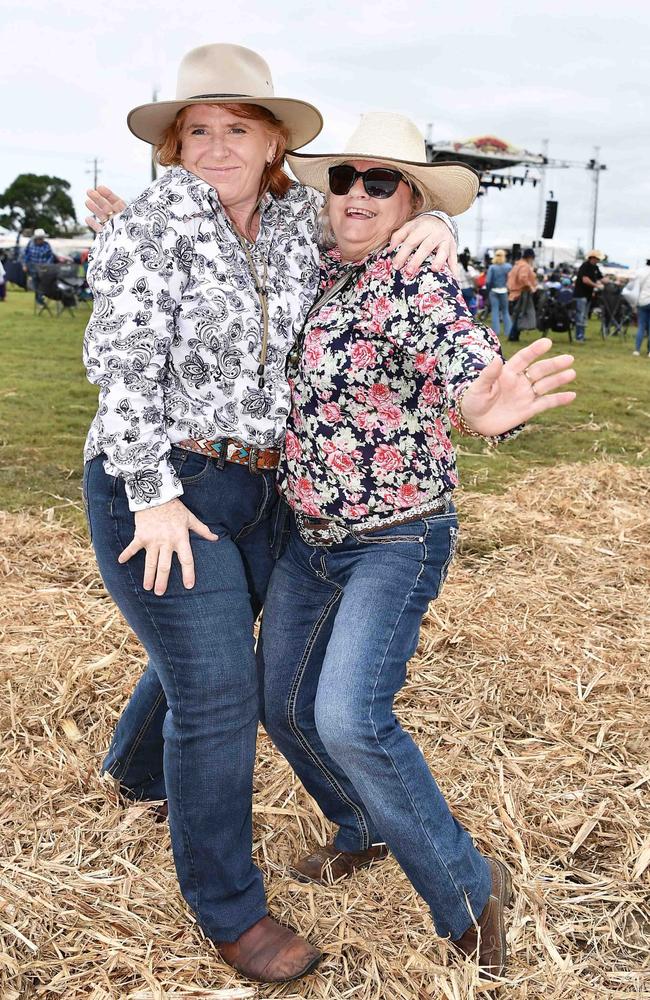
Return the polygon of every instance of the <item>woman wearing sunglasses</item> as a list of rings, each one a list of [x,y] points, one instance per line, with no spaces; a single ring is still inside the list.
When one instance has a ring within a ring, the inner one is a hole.
[[[318,289],[316,214],[323,196],[292,182],[283,170],[285,148],[297,148],[318,134],[323,120],[317,110],[306,102],[274,96],[269,67],[257,54],[237,45],[208,45],[189,52],[180,66],[176,99],[137,107],[128,115],[131,131],[155,147],[159,162],[172,168],[128,207],[106,189],[91,203],[101,221],[115,215],[94,246],[89,274],[95,306],[85,339],[85,358],[90,380],[100,387],[99,407],[86,442],[84,492],[93,544],[105,584],[147,651],[149,663],[120,719],[103,766],[129,799],[168,799],[171,840],[181,890],[206,935],[217,943],[225,960],[251,978],[269,981],[292,979],[309,970],[321,957],[316,949],[268,916],[261,874],[252,861],[251,795],[258,712],[258,690],[253,631],[273,564],[269,535],[277,501],[274,480],[290,397],[284,362]],[[398,235],[406,262],[414,241],[425,257],[445,223],[430,217]]]
[[[395,114],[367,114],[343,154],[327,156],[292,155],[289,162],[299,180],[328,193],[322,223],[333,244],[321,261],[321,297],[310,311],[290,375],[293,402],[278,479],[291,510],[289,541],[272,574],[263,616],[261,650],[265,666],[265,724],[272,738],[338,831],[333,843],[293,865],[297,876],[322,882],[345,875],[390,851],[430,908],[438,935],[450,938],[462,953],[475,955],[487,975],[501,975],[505,964],[504,908],[511,897],[511,876],[501,861],[484,859],[449,809],[418,747],[393,714],[393,699],[405,681],[407,662],[416,650],[422,617],[441,589],[454,553],[458,530],[452,495],[458,481],[449,421],[463,432],[498,439],[540,412],[572,402],[575,393],[554,391],[574,379],[570,356],[541,360],[552,342],[540,339],[503,364],[495,334],[476,326],[450,273],[424,271],[411,280],[395,269],[388,235],[416,212],[433,205],[453,215],[468,209],[478,192],[478,177],[464,165],[426,164],[423,138],[409,120]]]

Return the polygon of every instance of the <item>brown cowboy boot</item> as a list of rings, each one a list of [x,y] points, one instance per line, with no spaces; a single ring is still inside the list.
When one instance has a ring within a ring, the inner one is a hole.
[[[340,879],[351,876],[355,870],[369,867],[374,861],[385,859],[388,855],[388,848],[384,845],[373,846],[364,851],[356,852],[339,851],[332,845],[326,845],[319,848],[313,853],[300,859],[292,864],[290,870],[292,875],[300,881],[305,882],[309,881],[324,884],[332,884]]]
[[[459,939],[450,941],[453,946],[467,956],[476,956],[480,968],[489,978],[502,976],[505,970],[507,954],[504,915],[505,908],[512,900],[512,881],[510,873],[504,864],[499,861],[490,859],[488,863],[492,874],[492,889],[488,902],[477,921],[478,927],[472,925]]]
[[[224,961],[248,979],[263,982],[283,982],[297,979],[312,970],[322,958],[321,953],[291,930],[278,924],[270,916],[265,916],[246,931],[234,942],[217,942],[217,946]]]

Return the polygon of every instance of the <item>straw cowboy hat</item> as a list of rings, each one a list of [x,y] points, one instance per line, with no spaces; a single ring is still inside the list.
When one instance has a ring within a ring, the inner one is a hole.
[[[597,249],[591,249],[586,255],[586,259],[594,258],[600,261],[604,259],[605,255],[603,252]]]
[[[325,193],[329,192],[328,167],[352,160],[370,160],[403,169],[414,177],[422,187],[432,195],[436,207],[451,215],[457,215],[466,211],[476,198],[479,188],[479,175],[470,166],[455,162],[427,163],[424,138],[411,120],[397,113],[366,113],[341,154],[292,154],[287,157],[287,161],[298,180]]]
[[[262,57],[250,49],[230,44],[212,44],[193,49],[183,57],[178,71],[176,100],[151,103],[139,106],[129,112],[127,120],[130,131],[139,138],[154,145],[160,142],[166,128],[173,123],[178,112],[185,107],[194,104],[218,104],[231,103],[260,105],[270,111],[289,128],[288,149],[299,148],[313,139],[321,131],[323,122],[320,112],[309,103],[295,99],[275,97],[269,66]]]

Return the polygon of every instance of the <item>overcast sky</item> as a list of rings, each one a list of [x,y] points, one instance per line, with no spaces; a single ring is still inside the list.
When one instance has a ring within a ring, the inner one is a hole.
[[[602,172],[596,244],[614,259],[634,265],[650,256],[650,130],[648,108],[650,53],[650,3],[646,0],[554,0],[480,3],[476,0],[328,0],[327,4],[258,0],[155,2],[151,0],[110,0],[102,2],[23,0],[10,6],[2,0],[0,55],[3,107],[0,119],[0,192],[22,172],[55,174],[70,181],[79,217],[84,217],[83,194],[91,179],[92,157],[100,159],[100,179],[129,199],[149,183],[148,149],[125,128],[128,109],[149,100],[156,85],[162,99],[174,99],[177,64],[188,49],[211,42],[233,42],[255,49],[270,62],[277,96],[302,97],[321,108],[326,126],[309,151],[336,151],[346,140],[364,110],[390,110],[410,115],[424,133],[431,122],[436,141],[491,133],[537,153],[548,138],[552,157],[587,164],[598,144],[607,170]],[[483,244],[537,236],[538,190],[530,188],[489,192],[483,200]],[[584,168],[549,171],[548,186],[559,200],[557,240],[571,247],[590,244],[591,176]],[[477,208],[459,218],[462,244],[477,249]]]

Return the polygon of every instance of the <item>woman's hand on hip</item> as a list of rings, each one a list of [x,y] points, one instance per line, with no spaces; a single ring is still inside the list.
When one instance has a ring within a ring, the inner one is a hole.
[[[435,251],[435,256],[430,268],[435,271],[440,270],[446,265],[455,273],[457,265],[457,249],[455,240],[447,224],[435,216],[421,215],[404,224],[391,235],[390,250],[399,249],[394,258],[394,265],[397,270],[403,269],[407,277],[414,277],[425,259]]]
[[[99,233],[108,219],[114,215],[120,213],[127,207],[127,203],[106,186],[100,186],[96,189],[90,189],[86,192],[88,197],[85,202],[87,208],[93,214],[85,219],[86,223],[94,232]]]
[[[551,338],[541,338],[518,351],[505,364],[498,356],[484,369],[463,395],[461,406],[462,417],[471,429],[484,436],[495,436],[506,432],[551,408],[570,404],[577,397],[575,392],[559,392],[555,391],[576,379],[576,372],[571,366],[574,359],[572,355],[565,355],[539,360],[552,346]]]
[[[166,592],[174,552],[179,560],[184,588],[191,589],[195,582],[194,562],[190,540],[190,530],[209,541],[217,541],[219,537],[185,507],[179,499],[174,499],[157,507],[135,512],[135,531],[134,538],[118,557],[118,562],[123,564],[143,549],[146,551],[143,585],[145,590],[153,589],[156,595],[161,596]]]

